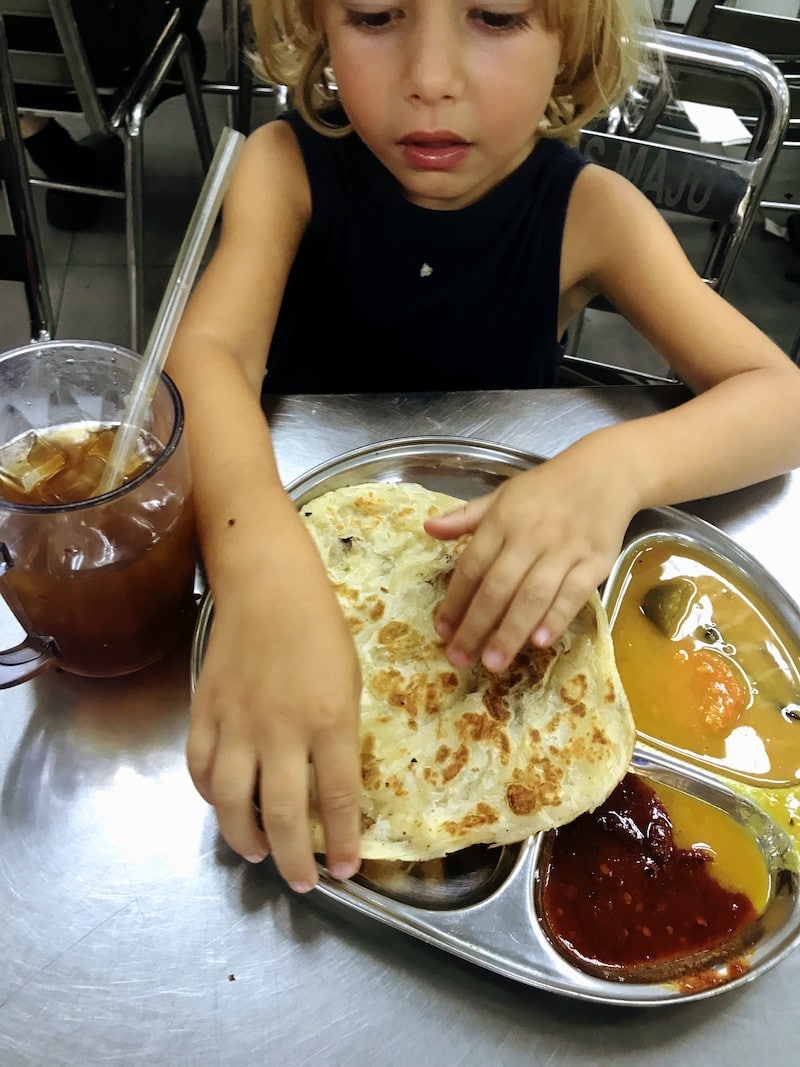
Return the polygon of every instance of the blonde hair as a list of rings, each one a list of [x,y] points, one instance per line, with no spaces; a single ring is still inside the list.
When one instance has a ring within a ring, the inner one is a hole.
[[[541,0],[541,14],[545,27],[559,36],[562,42],[562,63],[542,124],[542,134],[574,143],[582,127],[603,111],[618,103],[630,87],[635,85],[644,62],[640,36],[642,28],[652,24],[649,0]],[[329,74],[330,57],[324,36],[314,17],[315,0],[250,0],[258,54],[256,64],[265,79],[286,86],[293,92],[295,105],[309,126],[332,137],[348,133],[351,127],[337,127],[325,122],[325,112],[336,102],[336,91]]]

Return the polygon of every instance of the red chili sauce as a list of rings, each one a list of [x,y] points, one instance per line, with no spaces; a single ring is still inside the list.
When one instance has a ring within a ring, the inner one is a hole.
[[[624,978],[620,971],[650,971],[653,978],[676,972],[675,961],[730,944],[757,916],[749,896],[724,889],[708,872],[709,853],[699,848],[681,849],[675,845],[671,820],[659,797],[640,777],[629,773],[601,807],[556,830],[545,870],[541,900],[547,929],[557,948],[579,967],[611,977]]]

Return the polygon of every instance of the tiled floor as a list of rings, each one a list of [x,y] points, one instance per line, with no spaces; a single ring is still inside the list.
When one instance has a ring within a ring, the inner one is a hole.
[[[34,194],[39,210],[49,285],[57,322],[57,336],[104,340],[125,345],[128,341],[128,321],[123,211],[122,201],[106,201],[99,217],[89,231],[72,234],[52,229],[44,220],[41,189]],[[184,100],[178,97],[163,103],[145,124],[145,294],[148,328],[156,312],[201,184],[202,172]],[[787,280],[786,271],[800,264],[786,241],[767,233],[759,221],[754,228],[726,296],[782,346],[788,349],[800,325],[800,284]],[[589,314],[581,345],[581,356],[651,369],[662,364],[618,316]],[[0,281],[0,351],[28,341],[28,321],[21,285]],[[201,25],[209,49],[208,76],[222,76],[221,22],[218,0],[210,0]],[[775,172],[772,187],[781,198],[799,194],[800,149],[792,155],[784,153]],[[224,98],[206,95],[205,100],[214,141],[226,121]],[[0,233],[9,230],[4,205],[0,204]],[[263,104],[255,112],[256,121],[263,121],[269,116]]]

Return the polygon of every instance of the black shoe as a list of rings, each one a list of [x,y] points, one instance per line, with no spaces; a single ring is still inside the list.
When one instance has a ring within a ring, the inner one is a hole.
[[[25,146],[31,159],[50,180],[71,184],[110,187],[118,186],[122,176],[124,149],[121,140],[115,135],[92,134],[77,143],[64,128],[52,119],[40,131],[25,140]],[[72,230],[85,229],[96,217],[100,208],[100,197],[48,189],[46,196],[46,213],[49,223],[59,229]]]
[[[86,229],[93,223],[100,211],[103,197],[67,192],[51,189],[45,194],[45,206],[47,221],[56,229],[75,231]],[[84,183],[100,187],[114,187],[119,185],[122,177],[124,158],[124,150],[121,140],[115,135],[92,134],[81,140],[78,145],[91,151],[93,158],[92,178]]]

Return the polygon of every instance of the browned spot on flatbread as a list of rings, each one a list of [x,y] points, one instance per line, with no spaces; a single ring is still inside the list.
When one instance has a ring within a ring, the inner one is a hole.
[[[561,802],[561,783],[564,777],[564,770],[539,752],[533,755],[524,768],[514,768],[511,781],[506,790],[506,800],[509,808],[515,815],[524,816]]]
[[[371,792],[379,785],[381,779],[379,762],[375,756],[375,736],[367,733],[362,740],[360,756],[361,760],[361,777],[364,787]]]
[[[611,744],[610,740],[600,725],[595,725],[592,734],[592,743],[599,748],[606,748]]]
[[[482,694],[482,702],[491,717],[498,722],[504,722],[508,720],[511,714],[508,703],[507,696],[508,688],[498,684],[492,686]]]
[[[376,622],[384,615],[386,606],[384,601],[376,597],[370,597],[367,602],[369,606],[368,611],[369,617],[371,621]]]
[[[362,619],[355,615],[346,615],[346,621],[351,632],[354,636],[361,632],[364,624]]]
[[[445,782],[452,781],[460,772],[464,767],[468,761],[468,750],[462,743],[453,755],[450,761],[442,770],[442,777]]]
[[[442,763],[446,760],[450,753],[450,748],[446,745],[441,745],[437,751],[435,757],[435,762]]]
[[[467,832],[478,827],[492,825],[500,819],[497,811],[489,805],[483,802],[479,802],[474,809],[458,821],[446,821],[442,825],[446,832],[457,838],[462,836]]]
[[[482,715],[475,712],[466,712],[455,722],[456,729],[461,740],[468,743],[489,743],[495,745],[499,750],[501,763],[506,764],[510,751],[510,741],[508,735],[497,721],[488,715]]]
[[[356,589],[346,584],[347,583],[335,583],[333,587],[338,597],[348,600],[354,603],[359,602],[359,594]]]
[[[377,643],[385,647],[399,660],[406,662],[410,660],[422,658],[431,643],[427,638],[409,624],[401,621],[392,621],[385,624],[377,634]]]
[[[589,686],[586,675],[582,672],[578,672],[565,682],[560,689],[560,696],[563,702],[570,705],[583,701],[587,694]]]
[[[375,500],[373,496],[360,495],[352,503],[353,509],[358,515],[372,517],[378,517],[382,516],[384,509],[380,502]]]
[[[540,687],[546,678],[548,670],[558,653],[551,647],[540,649],[528,644],[521,651],[506,671],[497,675],[482,672],[482,682],[485,687],[482,696],[482,702],[493,719],[504,723],[511,717],[510,698],[512,693],[523,689],[527,691]]]
[[[609,679],[606,684],[604,699],[605,703],[613,704],[617,701],[617,697],[613,681]]]
[[[446,672],[431,679],[423,672],[415,672],[407,680],[401,672],[393,668],[388,668],[374,673],[367,683],[370,691],[375,697],[391,706],[405,711],[410,729],[417,729],[417,718],[421,715],[436,715],[441,709],[443,699],[457,687],[458,679],[452,672]]]
[[[399,798],[401,798],[408,795],[407,791],[399,777],[396,775],[392,775],[385,783],[386,788]]]

